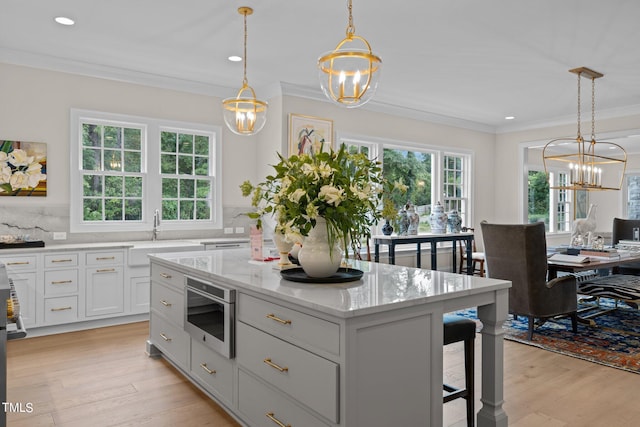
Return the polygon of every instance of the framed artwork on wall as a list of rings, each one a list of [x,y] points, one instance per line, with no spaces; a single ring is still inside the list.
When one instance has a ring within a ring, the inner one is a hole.
[[[7,140],[0,140],[0,196],[46,196],[47,192],[47,177],[46,173],[47,167],[47,148],[45,143]]]
[[[332,147],[333,133],[333,121],[331,120],[291,113],[289,116],[289,156],[296,154],[312,154],[318,152],[327,151]]]

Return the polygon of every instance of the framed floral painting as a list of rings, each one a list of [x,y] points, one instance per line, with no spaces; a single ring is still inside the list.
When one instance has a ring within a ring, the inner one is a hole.
[[[312,154],[316,152],[328,151],[332,147],[333,135],[333,121],[331,120],[291,113],[289,116],[289,155]]]
[[[0,140],[0,196],[46,196],[47,190],[46,174],[47,162],[47,152],[45,143],[4,140]]]

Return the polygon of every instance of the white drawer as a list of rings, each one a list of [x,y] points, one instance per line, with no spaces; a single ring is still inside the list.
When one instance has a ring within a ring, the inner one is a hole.
[[[301,427],[327,427],[327,425],[292,402],[290,398],[284,396],[276,390],[274,390],[241,369],[239,372],[239,411],[244,415],[251,426],[256,427],[274,427],[278,425]]]
[[[119,264],[123,264],[124,256],[124,251],[110,251],[106,252],[90,252],[86,253],[86,265],[91,266],[108,265]]]
[[[247,295],[240,293],[238,303],[238,319],[257,328],[297,344],[319,349],[336,355],[340,354],[340,326],[334,323]]]
[[[164,283],[180,290],[181,293],[184,293],[184,274],[177,271],[167,267],[153,263],[151,266],[151,277],[152,281]]]
[[[159,283],[152,283],[151,288],[151,307],[159,313],[160,313],[176,325],[183,327],[184,323],[184,295],[172,288],[170,288]]]
[[[44,304],[45,308],[45,312],[44,316],[46,324],[54,324],[67,323],[77,321],[78,317],[78,300],[77,296],[68,296],[66,297],[46,298]]]
[[[338,402],[339,366],[335,363],[281,340],[243,323],[237,322],[237,362],[273,385],[333,422],[338,422]]]
[[[151,311],[150,320],[150,341],[169,358],[183,369],[187,369],[187,363],[189,359],[190,337],[183,329],[168,321]]]
[[[0,257],[0,263],[6,264],[5,265],[8,273],[22,271],[35,271],[37,266],[37,257],[34,255],[30,256],[16,256]]]
[[[45,296],[52,296],[64,294],[75,293],[78,291],[78,269],[70,269],[68,270],[61,270],[45,271],[44,275],[45,283]]]
[[[197,378],[204,388],[222,400],[232,408],[233,396],[233,379],[234,373],[232,360],[228,359],[197,341],[191,338],[191,372],[193,376]]]
[[[52,254],[44,256],[44,264],[45,268],[55,268],[74,267],[78,266],[78,253],[61,253],[59,254]]]

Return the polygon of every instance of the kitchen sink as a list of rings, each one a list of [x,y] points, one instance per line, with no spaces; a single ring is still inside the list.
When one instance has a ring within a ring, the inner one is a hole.
[[[130,242],[133,246],[128,249],[128,266],[145,266],[150,264],[148,255],[157,253],[170,252],[195,251],[205,249],[204,245],[193,241],[179,240],[158,240],[154,241],[148,241]]]

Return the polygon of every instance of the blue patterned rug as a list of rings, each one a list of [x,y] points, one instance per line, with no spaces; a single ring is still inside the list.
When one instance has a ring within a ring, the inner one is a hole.
[[[571,331],[571,321],[567,318],[551,320],[535,328],[532,341],[527,341],[527,319],[521,316],[518,320],[513,320],[511,314],[504,324],[506,330],[505,339],[529,345],[608,366],[640,374],[640,311],[619,302],[617,310],[593,318],[596,326],[591,326],[579,323],[577,335]],[[458,312],[458,314],[477,320],[475,308]],[[600,307],[609,308],[614,308],[614,301],[603,298],[600,301]],[[587,304],[581,303],[579,309],[595,306],[591,303]],[[587,315],[589,311],[583,311],[580,315]]]

